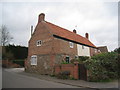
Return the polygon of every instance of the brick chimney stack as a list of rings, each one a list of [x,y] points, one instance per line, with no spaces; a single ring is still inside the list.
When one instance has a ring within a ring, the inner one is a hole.
[[[38,23],[45,20],[45,14],[43,13],[41,13],[38,18]]]
[[[85,36],[88,40],[89,38],[89,34],[87,33],[85,33]]]
[[[75,29],[72,31],[75,33],[77,33]]]

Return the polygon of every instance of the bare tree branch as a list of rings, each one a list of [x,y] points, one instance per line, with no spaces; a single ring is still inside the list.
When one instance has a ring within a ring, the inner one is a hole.
[[[0,29],[1,38],[1,42],[0,43],[2,46],[8,45],[11,40],[13,39],[10,34],[6,26],[4,25],[2,25]]]

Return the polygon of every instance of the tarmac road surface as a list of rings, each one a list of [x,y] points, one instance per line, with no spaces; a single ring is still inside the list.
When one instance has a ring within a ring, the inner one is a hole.
[[[68,85],[63,84],[59,83],[56,83],[51,81],[43,80],[33,77],[31,77],[15,73],[16,72],[10,72],[6,71],[3,69],[2,75],[3,77],[2,82],[3,80],[2,84],[2,88],[81,88],[79,87]]]

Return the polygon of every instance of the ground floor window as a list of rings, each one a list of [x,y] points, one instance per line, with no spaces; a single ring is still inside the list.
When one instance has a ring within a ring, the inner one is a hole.
[[[69,63],[70,61],[70,57],[68,56],[66,56],[66,62]]]
[[[37,55],[32,55],[31,58],[31,65],[37,65]]]

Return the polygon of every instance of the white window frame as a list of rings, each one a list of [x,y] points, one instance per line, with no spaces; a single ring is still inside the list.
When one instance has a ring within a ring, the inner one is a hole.
[[[70,48],[73,48],[74,47],[74,43],[73,42],[69,42]]]
[[[37,65],[37,55],[32,55],[31,58],[31,65]]]
[[[37,46],[41,46],[42,45],[42,41],[41,40],[37,40],[36,44]]]

